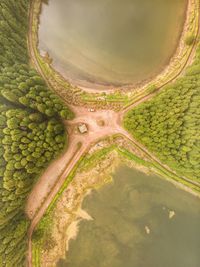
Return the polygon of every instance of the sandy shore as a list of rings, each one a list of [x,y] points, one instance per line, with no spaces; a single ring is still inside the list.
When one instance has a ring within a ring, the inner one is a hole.
[[[51,234],[54,238],[56,244],[53,249],[47,251],[43,251],[42,256],[41,262],[43,267],[49,267],[56,266],[56,262],[61,258],[65,258],[66,251],[69,249],[70,240],[75,239],[78,233],[79,229],[79,223],[83,220],[92,220],[91,216],[87,212],[82,209],[82,203],[86,196],[92,193],[92,189],[98,188],[111,181],[111,176],[114,172],[116,167],[119,163],[119,159],[116,152],[112,152],[112,153],[108,155],[107,160],[100,163],[91,170],[80,173],[78,172],[72,182],[68,187],[60,198],[56,206],[53,216],[57,220],[54,220]],[[99,170],[101,169],[101,175],[99,171]]]

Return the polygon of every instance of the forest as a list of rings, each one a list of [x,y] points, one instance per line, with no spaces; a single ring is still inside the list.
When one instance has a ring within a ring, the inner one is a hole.
[[[25,266],[25,259],[27,248],[27,231],[29,222],[24,213],[24,208],[27,196],[39,176],[44,169],[64,148],[67,144],[67,139],[62,120],[71,119],[74,115],[64,104],[60,98],[50,91],[44,81],[30,65],[30,59],[28,54],[27,41],[27,36],[29,28],[28,21],[28,16],[30,0],[1,0],[0,3],[0,266],[4,267]]]
[[[127,113],[124,119],[124,126],[133,136],[135,138],[142,143],[164,163],[168,165],[180,175],[185,176],[191,179],[200,179],[200,45],[198,45],[194,62],[190,67],[188,67],[184,76],[180,78],[173,83],[167,86],[155,97],[151,100],[138,106]]]

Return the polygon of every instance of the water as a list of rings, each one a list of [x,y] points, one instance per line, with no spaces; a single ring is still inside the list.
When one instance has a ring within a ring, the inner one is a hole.
[[[76,83],[87,86],[86,81],[91,83],[120,85],[129,84],[135,84],[150,78],[160,71],[175,51],[183,26],[186,8],[187,0],[101,0],[48,0],[49,4],[43,4],[40,20],[39,37],[39,48],[44,51],[48,51],[53,60],[53,66],[66,77],[71,79]]]
[[[79,233],[75,241],[70,241],[69,252],[67,253],[66,260],[60,260],[56,267],[165,267],[200,267],[200,200],[192,195],[175,187],[174,185],[153,175],[149,176],[135,170],[130,169],[126,167],[120,167],[114,176],[114,183],[106,185],[99,190],[95,191],[84,200],[83,207],[94,219],[93,221],[81,221]],[[169,219],[169,211],[175,211],[175,216]],[[145,229],[146,225],[150,231],[148,235]]]

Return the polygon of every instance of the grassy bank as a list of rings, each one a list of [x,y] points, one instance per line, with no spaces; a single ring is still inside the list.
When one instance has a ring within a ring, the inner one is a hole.
[[[153,172],[166,179],[175,183],[175,185],[181,185],[181,187],[186,190],[188,188],[196,194],[200,194],[200,188],[187,182],[182,180],[179,176],[167,170],[158,164],[147,158],[143,159],[137,155],[133,152],[128,150],[126,147],[120,146],[116,143],[115,143],[96,151],[91,154],[87,154],[81,158],[67,178],[61,189],[52,201],[45,215],[41,221],[38,225],[35,233],[42,231],[39,239],[33,241],[33,249],[32,253],[33,259],[33,266],[41,266],[35,264],[39,264],[40,254],[42,252],[43,246],[45,239],[51,236],[51,230],[52,218],[56,209],[57,203],[59,199],[67,188],[69,184],[75,177],[77,173],[88,172],[96,167],[101,162],[105,162],[111,153],[116,152],[120,158],[120,162],[124,163],[131,167],[135,167],[145,171],[146,172]]]

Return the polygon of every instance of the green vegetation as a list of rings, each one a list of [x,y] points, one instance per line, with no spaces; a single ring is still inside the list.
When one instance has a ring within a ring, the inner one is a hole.
[[[194,42],[196,38],[195,37],[193,34],[191,34],[187,36],[185,40],[186,45],[191,46]]]
[[[54,209],[52,210],[51,208],[51,211],[45,214],[42,218],[37,226],[37,227],[32,236],[32,263],[33,267],[41,267],[40,259],[41,257],[41,253],[43,249],[47,251],[54,247],[56,244],[51,231],[53,224],[52,216],[54,216]]]
[[[0,7],[0,266],[12,267],[15,266],[24,266],[25,255],[27,248],[27,243],[26,236],[29,223],[24,213],[24,207],[27,196],[33,184],[42,171],[52,159],[56,157],[64,147],[66,143],[65,132],[61,119],[69,119],[73,115],[69,110],[56,95],[49,91],[43,79],[38,75],[36,71],[29,66],[29,61],[27,45],[28,19],[29,0],[1,0]]]
[[[160,159],[163,163],[167,164],[179,174],[184,175],[193,179],[200,179],[200,95],[199,91],[200,79],[200,45],[197,50],[195,60],[191,67],[188,68],[184,77],[180,78],[174,83],[166,87],[164,91],[155,97],[150,101],[141,105],[127,113],[124,120],[124,126],[135,138],[141,142]]]
[[[47,251],[54,247],[56,244],[54,240],[53,236],[51,232],[52,227],[53,223],[52,217],[54,214],[54,210],[51,210],[51,211],[45,214],[42,218],[39,224],[34,232],[32,236],[32,248],[33,256],[32,263],[34,267],[40,267],[41,265],[40,266],[41,249],[47,250]]]

